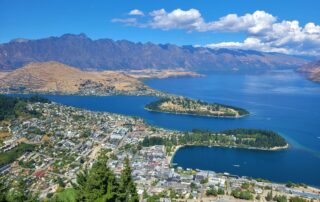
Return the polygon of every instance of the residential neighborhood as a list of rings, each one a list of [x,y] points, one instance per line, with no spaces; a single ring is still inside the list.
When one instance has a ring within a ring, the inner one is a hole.
[[[112,169],[116,176],[119,176],[123,168],[124,159],[129,157],[132,169],[132,176],[137,186],[137,190],[142,202],[154,197],[158,201],[229,201],[245,199],[260,201],[266,201],[267,196],[270,192],[273,196],[282,195],[289,197],[297,196],[316,201],[320,201],[320,190],[306,185],[289,187],[285,184],[272,183],[266,180],[237,176],[226,173],[217,173],[213,171],[197,170],[180,167],[172,163],[172,159],[178,147],[174,147],[171,152],[163,145],[156,145],[145,147],[141,144],[145,137],[167,137],[171,135],[179,135],[181,132],[154,127],[147,124],[141,118],[120,115],[109,113],[93,112],[55,103],[43,103],[37,102],[28,104],[28,110],[38,112],[41,116],[24,120],[17,119],[7,126],[1,126],[1,130],[11,133],[1,144],[1,152],[7,152],[23,144],[35,145],[33,149],[24,153],[12,163],[0,166],[1,175],[8,183],[22,177],[28,184],[29,189],[40,192],[40,198],[44,199],[61,189],[69,187],[76,182],[77,173],[83,169],[92,166],[100,152],[105,152],[109,155],[108,167]],[[248,198],[236,194],[239,193],[248,193]]]

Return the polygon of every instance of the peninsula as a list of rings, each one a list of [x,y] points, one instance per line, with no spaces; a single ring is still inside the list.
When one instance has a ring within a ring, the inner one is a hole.
[[[167,136],[157,136],[157,135],[150,137],[146,136],[142,142],[142,146],[165,145],[168,152],[175,152],[179,147],[184,146],[209,146],[230,147],[271,151],[275,150],[279,150],[288,148],[288,144],[285,139],[278,134],[272,131],[267,130],[253,129],[246,129],[241,128],[237,129],[233,129],[217,132],[200,130],[196,129],[191,132],[187,132],[178,134],[174,134]]]
[[[172,96],[164,98],[146,105],[145,108],[146,110],[160,112],[180,114],[194,115],[201,116],[221,117],[232,118],[239,118],[250,114],[247,110],[240,108],[219,104],[215,103],[211,104],[200,100],[195,100],[180,96]]]

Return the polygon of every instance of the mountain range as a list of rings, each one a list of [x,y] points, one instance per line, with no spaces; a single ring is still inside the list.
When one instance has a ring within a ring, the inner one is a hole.
[[[11,71],[32,62],[42,62],[55,61],[84,70],[130,70],[153,69],[172,69],[181,68],[188,71],[201,72],[230,71],[248,71],[252,72],[266,70],[284,68],[295,68],[305,64],[307,60],[299,57],[276,53],[268,53],[249,50],[214,49],[202,47],[186,46],[179,46],[171,44],[136,43],[125,40],[116,41],[109,39],[103,39],[93,40],[89,38],[84,34],[75,35],[73,34],[66,34],[59,37],[52,37],[34,40],[22,39],[13,40],[7,43],[0,44],[0,71]]]

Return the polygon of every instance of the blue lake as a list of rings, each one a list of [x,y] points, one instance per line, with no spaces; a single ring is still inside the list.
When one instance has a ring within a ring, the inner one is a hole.
[[[148,80],[144,83],[156,89],[197,99],[242,107],[250,111],[252,115],[239,119],[225,119],[167,114],[144,111],[144,105],[157,99],[153,97],[120,96],[102,97],[90,96],[86,97],[76,96],[46,96],[51,100],[68,105],[96,111],[104,111],[143,117],[148,123],[166,128],[180,130],[189,130],[196,128],[219,130],[233,128],[257,128],[274,130],[284,136],[290,144],[290,149],[283,151],[272,152],[237,149],[199,147],[188,147],[180,149],[174,157],[173,162],[185,168],[194,168],[210,170],[218,172],[228,172],[232,174],[264,178],[275,181],[282,182],[292,181],[297,182],[303,182],[311,185],[320,186],[320,85],[309,81],[290,71],[282,71],[259,75],[212,75],[201,78],[172,78],[160,80]]]

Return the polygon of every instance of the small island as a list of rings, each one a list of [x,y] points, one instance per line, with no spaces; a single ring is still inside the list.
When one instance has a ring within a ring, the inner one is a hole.
[[[233,129],[217,132],[200,130],[196,129],[190,132],[181,133],[163,137],[164,136],[157,136],[145,137],[141,144],[144,147],[156,145],[165,145],[167,149],[167,152],[172,152],[182,146],[210,146],[229,147],[249,149],[263,150],[272,151],[284,149],[288,149],[288,144],[284,138],[275,132],[268,130],[238,128],[240,129]]]
[[[144,109],[151,111],[171,113],[180,114],[194,115],[201,116],[221,117],[230,118],[239,118],[248,115],[249,113],[247,110],[240,108],[215,103],[211,104],[200,100],[195,100],[180,96],[172,96],[164,98],[146,105]]]

